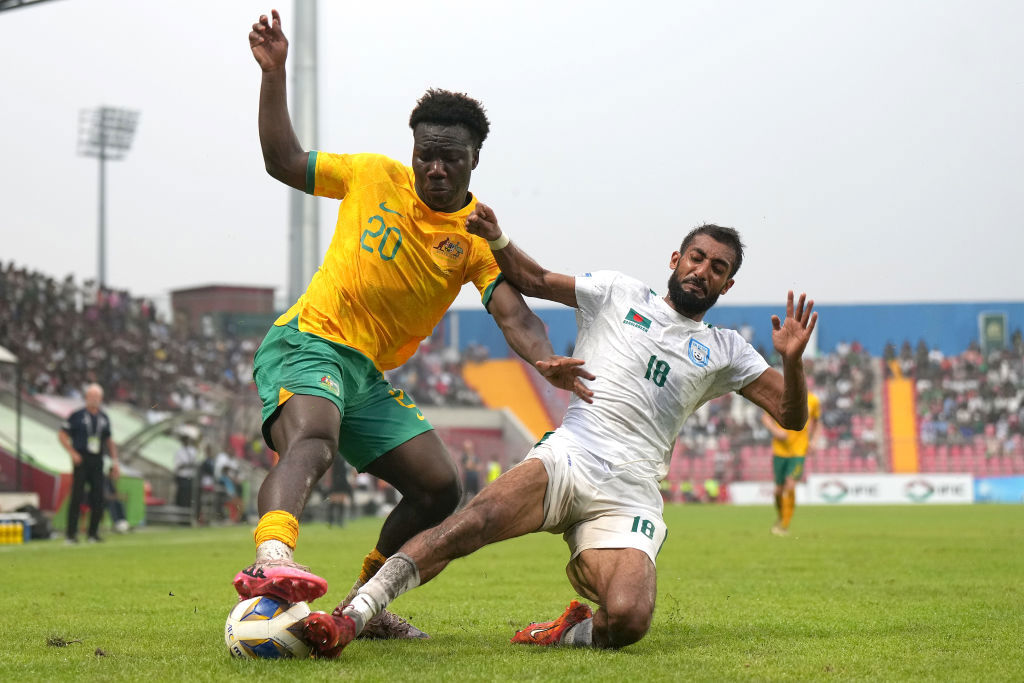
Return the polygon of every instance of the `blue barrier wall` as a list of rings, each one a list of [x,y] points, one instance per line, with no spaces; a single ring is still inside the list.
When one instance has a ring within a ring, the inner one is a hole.
[[[914,346],[923,338],[931,348],[937,348],[947,355],[960,354],[970,343],[979,341],[979,313],[1001,312],[1007,315],[1007,335],[1024,327],[1024,301],[1012,302],[825,305],[815,308],[819,313],[817,349],[831,353],[839,343],[858,341],[874,356],[881,356],[886,343],[891,342],[898,348],[906,340]],[[458,345],[460,350],[470,343],[478,343],[490,349],[491,357],[500,358],[511,354],[502,335],[488,314],[482,309],[449,311],[438,331],[449,341],[453,332],[452,317],[457,315]],[[712,324],[737,330],[750,326],[754,348],[771,349],[771,314],[784,315],[784,306],[734,306],[720,305],[712,309],[705,318]],[[575,310],[561,307],[534,309],[547,326],[555,351],[564,354],[576,339]]]
[[[975,479],[974,487],[975,493],[975,502],[1002,503],[1024,503],[1024,476],[1007,476],[1005,477],[994,477]]]

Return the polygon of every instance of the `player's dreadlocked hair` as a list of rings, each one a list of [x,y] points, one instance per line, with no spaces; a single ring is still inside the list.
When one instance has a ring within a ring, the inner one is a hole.
[[[418,124],[424,122],[448,126],[459,125],[465,126],[476,138],[478,150],[489,133],[489,122],[482,104],[464,93],[457,93],[441,89],[429,89],[418,101],[411,114],[409,122],[410,128],[415,129]]]
[[[733,277],[742,265],[744,245],[738,232],[733,228],[720,226],[712,224],[705,224],[695,228],[688,233],[681,244],[680,252],[685,253],[686,249],[697,235],[705,234],[719,242],[732,248],[735,254],[735,262],[729,277]]]

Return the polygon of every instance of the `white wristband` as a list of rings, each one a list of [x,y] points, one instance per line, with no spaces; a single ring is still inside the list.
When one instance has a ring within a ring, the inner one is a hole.
[[[492,251],[496,251],[500,250],[504,248],[510,243],[510,239],[507,234],[503,232],[498,239],[492,241],[488,240],[488,245]]]

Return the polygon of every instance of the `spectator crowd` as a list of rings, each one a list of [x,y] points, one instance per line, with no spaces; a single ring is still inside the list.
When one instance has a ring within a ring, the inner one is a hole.
[[[986,457],[1018,456],[1024,454],[1024,340],[1019,329],[1012,334],[1008,347],[983,352],[976,343],[971,343],[967,350],[957,356],[947,356],[937,349],[930,348],[923,339],[914,347],[906,341],[897,352],[892,345],[886,349],[887,370],[891,373],[897,372],[914,381],[916,390],[920,441],[923,446],[961,446],[972,445],[982,448]]]
[[[151,422],[181,411],[202,410],[221,415],[220,429],[238,445],[237,451],[255,466],[266,467],[274,461],[263,446],[260,431],[260,405],[252,384],[252,361],[260,339],[229,334],[189,334],[186,326],[162,319],[151,299],[131,295],[128,291],[98,287],[91,279],[79,284],[70,275],[62,280],[9,263],[0,263],[0,344],[19,358],[24,392],[30,397],[42,395],[81,399],[83,386],[95,381],[105,388],[107,401],[132,405]],[[425,405],[481,405],[480,398],[463,382],[460,355],[450,349],[433,348],[429,339],[409,363],[387,374],[391,380]]]
[[[162,319],[151,300],[121,290],[101,288],[88,279],[79,286],[70,275],[62,280],[0,261],[0,343],[20,359],[25,393],[81,398],[82,386],[95,381],[106,387],[108,400],[163,414],[199,408],[215,409],[223,416],[224,432],[239,446],[235,449],[255,466],[266,467],[273,461],[259,437],[259,403],[251,384],[252,359],[260,338],[189,334],[185,327]],[[857,342],[839,344],[834,352],[805,361],[809,385],[821,400],[822,418],[818,451],[846,460],[859,458],[885,469],[880,402],[882,378],[898,372],[916,383],[920,444],[947,446],[973,444],[990,457],[1024,454],[1024,342],[1018,329],[1006,349],[983,353],[975,343],[959,356],[948,356],[920,341],[915,348],[907,341],[898,350],[890,343],[881,359],[874,358]],[[705,405],[688,421],[679,436],[680,456],[706,462],[714,478],[722,483],[751,477],[750,453],[763,453],[771,441],[755,405],[735,395],[727,395]],[[424,405],[482,406],[481,398],[463,381],[463,361],[486,359],[486,349],[475,347],[462,354],[427,339],[409,362],[387,374],[388,379]]]
[[[879,363],[858,343],[840,343],[835,352],[804,360],[809,389],[820,399],[822,415],[817,451],[838,459],[840,452],[848,457],[874,461],[879,457],[878,412]],[[680,454],[685,458],[704,460],[707,467],[697,469],[703,478],[704,470],[710,470],[711,477],[721,483],[745,479],[764,478],[763,469],[770,460],[771,435],[761,422],[761,411],[757,406],[735,394],[728,394],[706,404],[685,424],[679,436]],[[692,465],[686,471],[695,470]]]
[[[108,401],[129,403],[140,408],[175,411],[197,407],[202,397],[196,388],[209,383],[234,391],[250,383],[251,361],[258,339],[190,337],[158,317],[153,301],[122,290],[100,288],[90,279],[78,286],[71,275],[60,280],[10,264],[0,264],[0,343],[20,359],[25,390],[29,393],[78,398],[85,383],[98,382],[105,387]]]

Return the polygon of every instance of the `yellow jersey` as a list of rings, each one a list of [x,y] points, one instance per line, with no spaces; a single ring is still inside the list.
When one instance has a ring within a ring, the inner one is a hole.
[[[465,283],[473,282],[486,306],[501,273],[486,241],[465,231],[466,218],[476,206],[476,198],[456,213],[440,213],[429,208],[415,193],[413,169],[387,157],[373,154],[339,155],[313,151],[309,153],[306,181],[306,193],[342,200],[332,241],[320,266],[302,297],[274,323],[283,326],[297,317],[298,329],[355,349],[370,358],[381,371],[399,366],[414,354],[420,342],[431,334]]]
[[[772,439],[772,451],[775,456],[782,457],[799,457],[806,456],[809,444],[809,427],[812,420],[820,420],[821,416],[820,402],[817,396],[812,393],[808,392],[808,420],[803,429],[798,431],[788,430],[784,439]]]

